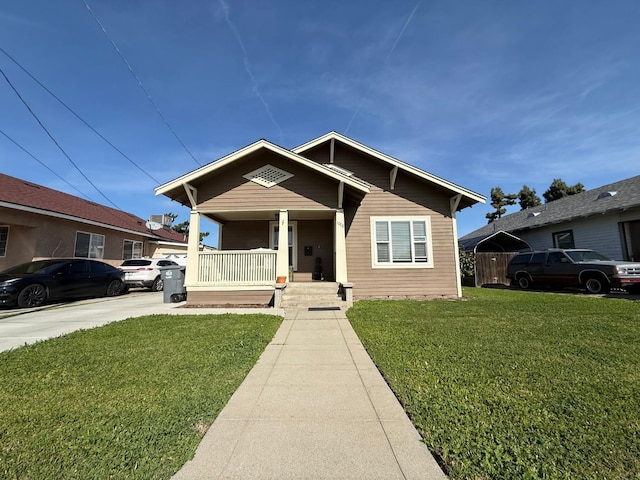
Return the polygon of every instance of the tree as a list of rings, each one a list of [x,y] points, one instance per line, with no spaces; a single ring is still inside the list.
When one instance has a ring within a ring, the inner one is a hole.
[[[515,204],[518,197],[518,195],[514,194],[506,194],[502,191],[501,187],[493,187],[491,190],[491,206],[496,209],[496,210],[485,215],[488,220],[488,223],[490,223],[501,217],[507,211],[504,207]]]
[[[583,192],[584,190],[584,184],[578,183],[572,186],[568,186],[563,180],[559,179],[554,179],[550,186],[543,194],[546,203],[568,196]]]
[[[535,189],[531,189],[527,185],[523,185],[523,186],[519,193],[518,192],[519,204],[522,210],[541,205],[541,199],[537,195]]]
[[[463,277],[472,277],[475,272],[475,254],[471,251],[466,251],[462,246],[459,250],[459,255],[461,275]]]

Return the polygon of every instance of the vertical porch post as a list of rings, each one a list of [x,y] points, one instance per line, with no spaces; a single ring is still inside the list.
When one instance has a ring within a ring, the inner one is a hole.
[[[289,280],[288,276],[289,272],[289,264],[290,262],[288,256],[289,249],[288,232],[288,210],[280,210],[279,214],[278,237],[278,248],[276,270],[276,276],[285,276]]]
[[[347,273],[346,241],[344,211],[340,209],[335,212],[334,223],[334,231],[335,237],[334,241],[335,249],[335,268],[336,282],[344,284],[348,282]]]
[[[185,280],[185,285],[190,286],[196,285],[198,280],[199,262],[200,216],[199,211],[191,210],[190,215],[187,254],[187,262],[188,268],[186,269]]]
[[[458,206],[463,195],[459,194],[450,199],[452,228],[452,232],[454,247],[455,264],[456,284],[456,291],[458,299],[462,297],[461,270],[459,255],[458,235],[456,214]]]

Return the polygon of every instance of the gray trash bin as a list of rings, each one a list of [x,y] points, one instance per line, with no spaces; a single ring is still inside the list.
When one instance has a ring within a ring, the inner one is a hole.
[[[186,299],[186,293],[184,285],[185,274],[184,273],[184,267],[177,265],[172,265],[168,266],[160,267],[161,274],[161,278],[163,281],[163,303],[177,303]]]

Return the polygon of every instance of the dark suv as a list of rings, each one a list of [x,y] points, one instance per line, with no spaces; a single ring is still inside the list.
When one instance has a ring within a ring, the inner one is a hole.
[[[640,292],[640,263],[613,261],[594,251],[582,249],[552,249],[545,251],[537,251],[517,254],[509,263],[506,277],[523,289],[529,288],[534,284],[561,286],[583,287],[590,293],[606,293],[612,288],[623,288],[633,293]]]

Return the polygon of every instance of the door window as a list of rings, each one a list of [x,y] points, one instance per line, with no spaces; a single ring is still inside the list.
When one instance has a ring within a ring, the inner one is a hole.
[[[297,240],[297,226],[296,222],[289,222],[288,229],[288,248],[289,266],[296,270],[297,270],[297,254],[295,256]],[[278,250],[279,234],[279,227],[278,222],[271,222],[270,240],[271,248],[275,250]]]

